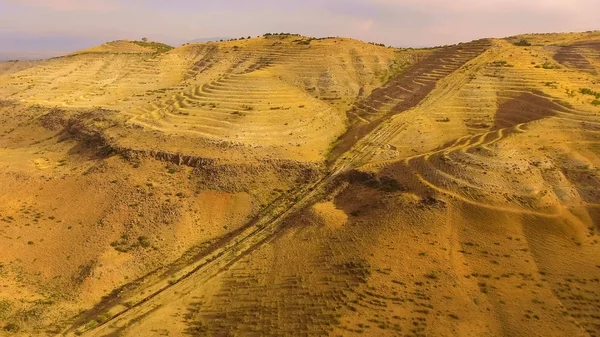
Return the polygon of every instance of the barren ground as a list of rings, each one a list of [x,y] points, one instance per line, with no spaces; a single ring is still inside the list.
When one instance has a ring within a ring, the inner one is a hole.
[[[600,336],[600,34],[596,33],[527,35],[504,39],[487,39],[451,46],[419,50],[386,48],[344,38],[312,39],[295,36],[276,36],[226,42],[194,44],[164,51],[122,40],[50,60],[0,63],[0,336],[447,336]],[[532,46],[514,45],[525,38]]]

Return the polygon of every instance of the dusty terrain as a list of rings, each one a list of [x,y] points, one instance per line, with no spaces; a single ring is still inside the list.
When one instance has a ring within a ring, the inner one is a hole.
[[[427,49],[394,49],[343,38],[314,39],[279,35],[224,42],[192,44],[173,49],[160,44],[118,41],[42,62],[0,62],[0,336],[519,336],[600,336],[600,32],[583,33],[530,35],[477,41]]]

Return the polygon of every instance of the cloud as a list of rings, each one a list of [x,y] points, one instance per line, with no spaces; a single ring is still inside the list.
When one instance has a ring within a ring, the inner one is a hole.
[[[325,7],[331,16],[344,16],[355,23],[349,27],[356,27],[356,23],[372,21],[373,25],[367,30],[354,30],[355,35],[361,38],[399,46],[426,46],[453,43],[487,37],[501,37],[532,32],[565,32],[597,29],[597,14],[600,10],[600,0],[451,0],[329,0]]]
[[[585,9],[587,6],[599,3],[595,0],[572,0],[568,1],[560,0],[472,0],[453,0],[451,1],[443,0],[370,0],[362,1],[356,0],[356,2],[362,3],[366,2],[374,6],[402,7],[418,7],[432,11],[461,12],[481,12],[516,11],[525,9],[530,10],[534,9],[539,10],[560,10],[570,11],[574,9]],[[333,0],[336,1],[348,1],[346,0]]]
[[[101,11],[114,10],[119,8],[119,2],[112,0],[0,0],[0,3],[5,3],[15,5],[48,9],[55,11]]]
[[[0,0],[0,28],[36,34],[76,34],[96,39],[113,40],[123,38],[139,38],[143,36],[175,44],[193,39],[215,36],[253,36],[268,32],[295,32],[312,36],[345,36],[397,46],[428,46],[461,42],[486,37],[501,37],[532,32],[556,32],[592,30],[598,28],[597,14],[600,10],[600,0],[360,0],[252,0]]]

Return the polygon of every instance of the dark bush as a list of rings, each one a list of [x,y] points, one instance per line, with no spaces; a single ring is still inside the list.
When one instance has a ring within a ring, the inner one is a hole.
[[[582,88],[579,90],[581,94],[594,96],[598,99],[600,99],[600,92],[593,91],[592,89],[588,88]]]
[[[522,39],[519,41],[514,43],[515,46],[531,46],[531,44],[528,40],[524,39]]]

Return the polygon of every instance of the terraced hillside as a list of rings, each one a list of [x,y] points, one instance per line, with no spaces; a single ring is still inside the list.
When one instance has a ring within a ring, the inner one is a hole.
[[[430,335],[491,336],[600,336],[600,243],[600,86],[597,31],[585,33],[524,35],[422,50],[386,48],[343,38],[315,39],[288,34],[216,43],[192,44],[172,49],[120,40],[54,60],[0,64],[0,202],[0,335],[179,336],[418,336]]]

